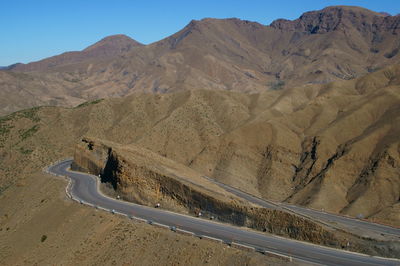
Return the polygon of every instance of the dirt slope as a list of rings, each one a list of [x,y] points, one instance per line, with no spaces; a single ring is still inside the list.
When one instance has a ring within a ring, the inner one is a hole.
[[[138,94],[123,98],[88,103],[78,108],[68,109],[48,107],[19,112],[1,119],[1,158],[2,184],[13,183],[13,177],[6,172],[15,167],[23,167],[16,164],[20,156],[27,155],[26,159],[45,163],[44,150],[54,157],[64,149],[71,150],[84,134],[124,144],[134,143],[168,158],[191,167],[197,171],[264,198],[280,201],[287,201],[302,205],[355,216],[360,214],[366,218],[396,225],[400,225],[399,208],[399,175],[399,84],[400,66],[393,66],[354,80],[323,85],[309,85],[281,91],[270,91],[253,95],[239,93],[205,90],[187,91],[164,95]]]
[[[247,252],[209,241],[177,234],[167,230],[136,222],[108,213],[83,206],[66,199],[64,190],[67,182],[38,172],[17,176],[22,179],[18,184],[1,193],[0,198],[0,259],[3,265],[139,265],[212,265],[286,265],[288,263],[253,252]]]
[[[3,114],[37,104],[56,104],[73,106],[78,101],[127,95],[136,92],[164,93],[190,89],[231,90],[245,92],[261,92],[271,89],[289,88],[310,83],[318,84],[338,80],[352,79],[394,63],[399,62],[399,26],[400,16],[387,16],[357,7],[338,6],[305,13],[296,20],[292,21],[278,19],[268,26],[253,22],[236,19],[205,19],[198,21],[193,20],[182,30],[164,39],[149,45],[143,46],[125,36],[116,36],[107,38],[81,52],[73,52],[25,65],[16,65],[12,71],[28,71],[22,80],[19,76],[12,79],[6,74],[0,75],[0,93],[10,100],[0,102],[0,109]],[[15,98],[22,91],[30,92],[30,97]]]
[[[366,218],[400,226],[399,177],[399,106],[400,66],[393,66],[354,80],[323,85],[311,85],[280,91],[270,91],[253,95],[222,91],[198,90],[159,95],[135,94],[128,97],[86,103],[76,108],[45,107],[23,110],[0,119],[0,210],[0,260],[6,264],[50,264],[57,263],[114,264],[133,263],[143,260],[144,264],[171,264],[182,262],[201,264],[208,260],[211,264],[260,263],[265,261],[265,257],[227,249],[225,247],[173,235],[167,232],[140,225],[133,226],[122,219],[81,207],[64,200],[65,182],[40,173],[42,167],[57,159],[73,155],[75,146],[84,134],[125,144],[135,144],[190,167],[197,171],[265,198],[285,201],[355,216],[362,213]],[[47,240],[40,242],[43,235],[47,235]]]

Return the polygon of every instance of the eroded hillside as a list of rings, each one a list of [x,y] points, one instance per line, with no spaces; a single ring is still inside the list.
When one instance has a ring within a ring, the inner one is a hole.
[[[72,156],[72,148],[84,134],[123,144],[135,144],[190,167],[201,173],[264,198],[293,203],[353,216],[361,215],[371,220],[400,225],[399,181],[399,66],[393,66],[354,80],[320,85],[310,85],[279,91],[271,91],[252,95],[230,92],[202,90],[187,91],[164,95],[136,94],[129,97],[92,102],[73,109],[45,107],[23,111],[1,118],[1,165],[3,189],[14,182],[10,170],[32,171],[17,162],[23,157],[27,164],[31,161],[47,163],[43,151],[55,155],[69,152]]]
[[[113,197],[117,195],[125,200],[153,207],[157,204],[161,204],[161,208],[190,215],[196,215],[201,212],[201,217],[207,219],[211,218],[218,221],[265,232],[322,245],[375,255],[398,257],[399,248],[395,241],[376,241],[371,238],[360,237],[351,232],[343,231],[323,223],[317,219],[309,219],[287,210],[276,205],[264,208],[259,205],[251,203],[222,188],[192,169],[134,144],[123,145],[108,141],[84,137],[76,146],[71,168],[78,171],[87,172],[99,177],[102,183],[101,188],[106,194]],[[350,247],[347,243],[351,243]]]

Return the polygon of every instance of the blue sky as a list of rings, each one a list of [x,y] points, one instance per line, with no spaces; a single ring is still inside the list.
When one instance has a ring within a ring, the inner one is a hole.
[[[138,41],[146,44],[157,41],[174,33],[181,29],[193,19],[201,19],[205,17],[224,18],[235,17],[261,23],[267,25],[276,18],[296,19],[305,11],[315,10],[332,5],[352,5],[361,6],[379,12],[384,11],[394,14],[400,13],[400,0],[333,1],[327,0],[282,0],[278,1],[260,0],[235,0],[161,1],[143,0],[139,1],[131,0],[10,0],[0,0],[0,66],[4,66],[18,62],[26,63],[72,50],[81,50],[106,36],[116,34],[125,34]]]

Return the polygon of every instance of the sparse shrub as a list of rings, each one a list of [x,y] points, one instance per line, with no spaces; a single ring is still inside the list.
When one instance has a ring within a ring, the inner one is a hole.
[[[381,69],[380,67],[367,67],[367,71],[370,73],[376,72],[377,71]]]
[[[68,78],[64,77],[63,79],[68,82],[76,83],[81,81],[81,79],[77,78]]]
[[[272,90],[281,90],[285,84],[285,82],[281,80],[278,80],[274,82],[271,82],[267,85],[269,85],[269,89]]]
[[[42,244],[47,238],[47,235],[42,235],[41,240]]]
[[[390,52],[385,54],[384,56],[389,59],[395,56],[400,51],[398,50],[400,49],[396,48]]]
[[[39,107],[35,107],[33,108],[32,108],[24,110],[17,112],[21,117],[27,118],[33,121],[34,122],[39,122],[40,120],[39,116],[37,114]]]
[[[374,48],[370,48],[370,52],[372,53],[376,53],[374,54],[379,53],[379,50],[377,48],[373,47]]]
[[[4,144],[10,131],[14,126],[11,125],[7,122],[9,121],[13,118],[12,117],[11,115],[7,115],[9,116],[0,117],[0,148],[4,147]]]
[[[12,120],[12,118],[9,114],[8,116],[0,117],[0,135],[4,135],[4,134],[8,133],[9,129],[13,127],[7,124],[8,121]]]
[[[21,132],[20,131],[20,136],[21,140],[25,140],[25,139],[30,137],[32,136],[38,131],[39,127],[38,125],[34,125],[34,126],[25,131]]]
[[[79,108],[95,104],[99,103],[105,99],[98,99],[93,101],[88,101],[81,104],[75,107],[75,108]]]
[[[2,123],[0,120],[0,135],[6,135],[13,126],[11,126],[5,123]]]
[[[34,151],[32,150],[23,148],[24,147],[22,147],[17,150],[22,154],[27,155],[32,153]]]

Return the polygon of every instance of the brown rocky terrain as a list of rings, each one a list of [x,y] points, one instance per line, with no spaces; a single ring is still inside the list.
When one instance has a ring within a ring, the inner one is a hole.
[[[83,62],[88,65],[103,61],[116,56],[119,56],[132,50],[133,48],[142,46],[143,45],[125,35],[113,35],[105,38],[81,51],[68,52],[39,61],[26,64],[16,64],[10,67],[11,70],[22,71],[39,71],[52,70],[61,66],[68,65],[78,64]]]
[[[42,167],[60,158],[64,158],[73,154],[74,133],[62,136],[64,131],[61,112],[69,111],[56,108],[36,108],[19,112],[1,119],[0,136],[0,207],[0,260],[2,265],[41,265],[45,264],[80,265],[155,265],[202,265],[206,264],[213,265],[301,265],[297,262],[291,263],[256,253],[233,248],[223,244],[174,233],[170,231],[134,221],[102,211],[79,205],[68,199],[65,193],[66,180],[42,173]],[[9,134],[7,130],[14,131],[19,134]]]
[[[350,250],[358,252],[364,252],[372,255],[393,256],[399,256],[400,252],[394,243],[386,242],[375,242],[369,239],[364,239],[327,226],[317,221],[313,221],[284,210],[278,207],[270,209],[246,202],[221,188],[191,169],[157,154],[133,144],[122,145],[108,141],[85,137],[76,145],[72,169],[91,173],[97,176],[115,190],[105,189],[112,196],[119,195],[125,200],[153,207],[157,203],[161,203],[162,208],[191,215],[201,211],[204,218],[215,217],[219,222],[223,222],[296,239],[337,248],[344,248],[348,242],[352,242]],[[391,246],[389,254],[381,247],[386,245]]]
[[[249,252],[230,247],[226,245],[179,234],[112,214],[79,205],[66,198],[65,193],[66,181],[38,172],[31,172],[26,174],[18,175],[19,181],[17,185],[10,187],[0,195],[1,208],[0,213],[0,259],[2,265],[135,265],[242,265],[288,265],[288,263],[281,260],[269,257],[253,252]],[[291,266],[299,263],[290,263]]]
[[[40,173],[42,167],[57,159],[73,155],[75,145],[86,135],[116,142],[125,145],[134,144],[191,168],[196,171],[264,198],[289,202],[354,216],[362,213],[367,219],[399,226],[399,122],[399,66],[395,65],[353,80],[336,82],[324,85],[310,85],[256,94],[206,90],[185,91],[168,94],[134,94],[128,97],[89,102],[74,108],[42,107],[24,110],[0,118],[0,194],[1,216],[2,240],[11,243],[16,239],[26,238],[26,232],[16,225],[23,224],[28,228],[43,222],[45,204],[38,204],[43,198],[43,187],[52,203],[49,210],[70,217],[59,204],[63,203],[65,183]],[[11,263],[12,256],[37,258],[32,261],[47,261],[34,247],[44,250],[40,245],[41,230],[34,229],[39,233],[29,238],[24,249],[15,244],[2,244],[4,261]],[[65,226],[82,227],[83,232],[97,234],[102,227],[94,227],[90,220],[70,223],[67,218]],[[98,241],[93,238],[85,243],[72,239],[64,245],[81,246],[94,251]],[[66,261],[75,261],[82,256],[89,261],[95,257],[80,255],[79,249],[75,249],[75,254]],[[64,237],[60,235],[51,247],[62,247]],[[61,221],[54,224],[54,234],[65,227]],[[110,238],[110,245],[120,237],[117,233]],[[79,211],[80,207],[73,206],[67,210]],[[62,256],[54,255],[54,261]],[[102,247],[112,250],[111,246]],[[30,205],[37,203],[37,208]],[[85,215],[93,215],[85,211]]]
[[[1,157],[2,185],[13,183],[13,176],[6,173],[15,168],[23,172],[15,162],[21,155],[43,164],[48,162],[43,157],[43,151],[54,157],[65,149],[72,154],[72,149],[83,135],[87,135],[124,144],[134,143],[216,179],[262,197],[278,201],[286,201],[314,208],[355,216],[360,214],[370,219],[399,226],[399,112],[399,75],[400,67],[395,65],[354,80],[332,83],[325,85],[310,85],[279,91],[269,91],[259,94],[246,94],[230,92],[205,90],[185,91],[166,95],[137,94],[127,97],[91,102],[72,109],[45,107],[25,110],[1,118]]]
[[[306,13],[293,21],[279,19],[267,26],[258,23],[236,19],[206,19],[191,22],[182,30],[160,41],[143,46],[128,37],[119,35],[106,38],[98,43],[80,52],[72,52],[28,64],[18,64],[5,74],[0,71],[0,95],[4,95],[1,99],[11,99],[0,103],[0,109],[3,114],[39,104],[73,106],[78,102],[100,98],[122,96],[137,92],[150,92],[161,93],[192,89],[231,90],[243,92],[261,92],[272,89],[288,88],[309,83],[326,83],[336,80],[348,80],[398,62],[400,16],[388,16],[358,7],[336,6]],[[25,95],[18,99],[16,95]]]
[[[142,45],[128,37],[119,35],[108,37],[80,52],[71,52],[30,64],[13,66],[11,70],[0,70],[0,114],[8,114],[0,118],[0,260],[5,264],[134,264],[139,260],[145,264],[243,264],[282,263],[252,253],[231,249],[225,246],[181,236],[77,205],[65,198],[65,181],[43,174],[40,169],[53,161],[73,155],[83,136],[110,141],[130,158],[133,147],[136,154],[153,154],[156,159],[150,165],[168,161],[181,172],[205,175],[263,198],[291,203],[400,227],[400,115],[399,16],[390,16],[355,7],[338,6],[305,13],[294,21],[278,19],[268,26],[237,19],[206,19],[190,22],[185,28],[173,35],[150,45]],[[265,212],[261,220],[253,211],[246,214],[253,219],[246,226],[305,240],[308,236],[297,236],[284,229],[293,226],[293,217],[257,209],[258,214]],[[386,246],[361,239],[356,249],[371,254],[395,254]],[[147,189],[133,192],[126,181],[125,186],[116,187],[130,200],[137,200],[148,195]],[[191,213],[193,209],[162,194],[165,206],[176,211]],[[333,246],[338,245],[349,235],[336,234],[325,238],[328,243],[313,241]],[[286,222],[277,227],[267,227],[278,220]],[[311,231],[323,234],[324,230],[317,226]],[[306,224],[305,220],[296,220],[295,226]],[[131,165],[124,165],[124,169],[132,169]]]
[[[250,207],[251,205],[234,195],[224,190],[188,167],[182,165],[148,150],[132,144],[122,146],[113,142],[84,137],[75,149],[73,165],[71,169],[80,171],[89,172],[95,175],[102,175],[101,179],[105,183],[111,184],[116,191],[125,199],[144,205],[153,207],[157,203],[161,203],[165,207],[175,211],[183,211],[182,208],[187,209],[193,214],[197,208],[206,211],[209,204],[208,208],[225,209],[231,208],[225,213],[232,213],[235,206],[241,206]],[[206,199],[202,201],[198,200]]]
[[[142,46],[141,44],[123,35],[116,35],[107,37],[79,52],[69,52],[36,62],[31,63],[26,65],[22,64],[15,64],[9,68],[16,71],[0,71],[0,114],[4,114],[29,107],[43,105],[50,105],[73,106],[85,101],[84,99],[98,98],[101,95],[88,95],[84,96],[82,89],[92,85],[80,83],[84,78],[82,74],[74,70],[76,66],[85,66],[85,73],[90,76],[93,65],[98,65],[109,61],[128,52],[136,47]],[[65,66],[68,68],[55,70],[54,67]],[[104,96],[108,95],[113,96],[112,92],[104,92]],[[27,73],[27,71],[35,71],[38,73]]]

